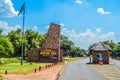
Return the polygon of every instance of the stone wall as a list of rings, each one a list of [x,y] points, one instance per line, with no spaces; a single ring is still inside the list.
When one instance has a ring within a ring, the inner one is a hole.
[[[42,46],[42,48],[46,48],[55,49],[59,49],[60,47],[60,25],[54,24],[53,23],[51,24],[46,37],[44,42]]]
[[[38,50],[40,49],[35,49],[33,50],[29,50],[28,53],[27,57],[28,61],[39,61],[39,57]]]

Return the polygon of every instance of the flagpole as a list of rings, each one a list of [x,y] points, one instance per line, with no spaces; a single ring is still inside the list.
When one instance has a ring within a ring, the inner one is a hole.
[[[23,25],[22,38],[23,38],[22,41],[22,48],[21,61],[21,65],[23,65],[23,55],[25,50],[23,49],[25,49],[24,46],[24,32],[25,20],[25,3],[24,1],[24,5],[23,16]]]
[[[22,45],[21,58],[21,65],[23,65],[23,61],[24,49],[24,31],[25,19],[25,2],[24,2],[18,14],[18,16],[22,13],[23,13],[23,17],[22,22],[23,22],[22,27],[23,25],[22,30]]]

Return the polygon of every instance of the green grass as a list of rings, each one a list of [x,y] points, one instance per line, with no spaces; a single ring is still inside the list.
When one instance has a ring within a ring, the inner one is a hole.
[[[20,59],[16,57],[14,58],[0,58],[0,64],[13,63],[19,63],[20,61]],[[24,62],[25,62],[25,61],[24,60]]]
[[[20,65],[20,60],[17,58],[4,58],[4,59],[0,59],[1,60],[3,60],[1,62],[3,63],[1,64],[0,65],[0,74],[4,74],[7,69],[8,74],[27,74],[35,71],[33,70],[36,69],[38,70],[39,66],[44,67],[47,65],[45,64],[51,64],[49,63],[32,63],[32,65],[29,64],[31,63],[29,63],[25,61],[24,61],[23,65]],[[65,61],[63,62],[71,62],[81,59],[80,57],[71,58],[67,57],[66,56],[63,60]]]
[[[62,60],[65,62],[73,62],[81,59],[81,57],[76,57],[72,58],[70,57],[66,57]]]
[[[37,69],[40,67],[38,66],[45,67],[46,65],[47,64],[51,64],[49,63],[32,63],[32,65],[30,65],[30,63],[26,61],[22,61],[24,62],[23,65],[20,65],[20,59],[18,58],[0,58],[0,74],[4,74],[7,69],[8,75],[9,73],[12,74],[10,73],[15,74],[25,74],[33,72],[35,68]]]
[[[45,64],[49,64],[51,63],[32,63],[32,65],[29,64],[31,63],[23,63],[23,65],[20,65],[20,63],[10,63],[2,65],[0,67],[0,74],[6,73],[4,72],[7,70],[9,75],[9,73],[16,74],[27,74],[34,71],[34,69],[38,69],[40,67],[38,66],[44,67],[47,65]]]

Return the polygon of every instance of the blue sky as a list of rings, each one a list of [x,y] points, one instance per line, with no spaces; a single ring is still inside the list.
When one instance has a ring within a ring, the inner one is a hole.
[[[75,45],[85,49],[87,49],[89,45],[100,41],[108,40],[112,40],[116,42],[119,42],[120,40],[120,21],[120,5],[119,7],[120,0],[0,0],[0,28],[3,28],[4,32],[4,34],[6,34],[11,30],[15,30],[18,28],[22,28],[22,15],[18,17],[17,15],[24,1],[26,1],[26,13],[25,18],[26,16],[25,23],[25,29],[31,29],[40,33],[46,33],[47,31],[47,29],[50,23],[56,23],[61,25],[61,34],[65,35],[66,36],[71,40],[73,41]]]

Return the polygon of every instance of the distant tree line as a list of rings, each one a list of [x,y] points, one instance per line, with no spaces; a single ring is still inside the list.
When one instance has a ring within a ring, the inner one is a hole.
[[[80,47],[75,46],[73,42],[68,39],[68,38],[62,35],[61,36],[60,43],[62,44],[60,46],[62,50],[63,48],[64,54],[64,56],[76,57],[80,57],[83,56],[84,50],[79,48]]]
[[[3,30],[1,28],[0,31],[0,57],[19,57],[21,56],[22,40],[22,33],[21,29],[18,29],[14,31],[11,31],[7,34],[6,35],[2,34]],[[39,48],[41,47],[46,35],[47,34],[41,34],[30,29],[27,29],[24,33],[23,38],[24,36],[24,54],[25,52],[24,56],[26,56],[27,51],[31,50],[32,49]],[[71,41],[66,37],[62,35],[61,35],[60,39],[61,45],[60,44],[61,50],[62,48],[64,52],[64,56],[69,56],[73,57],[78,56],[82,56],[83,54],[83,50],[78,47],[75,46],[72,41]]]

